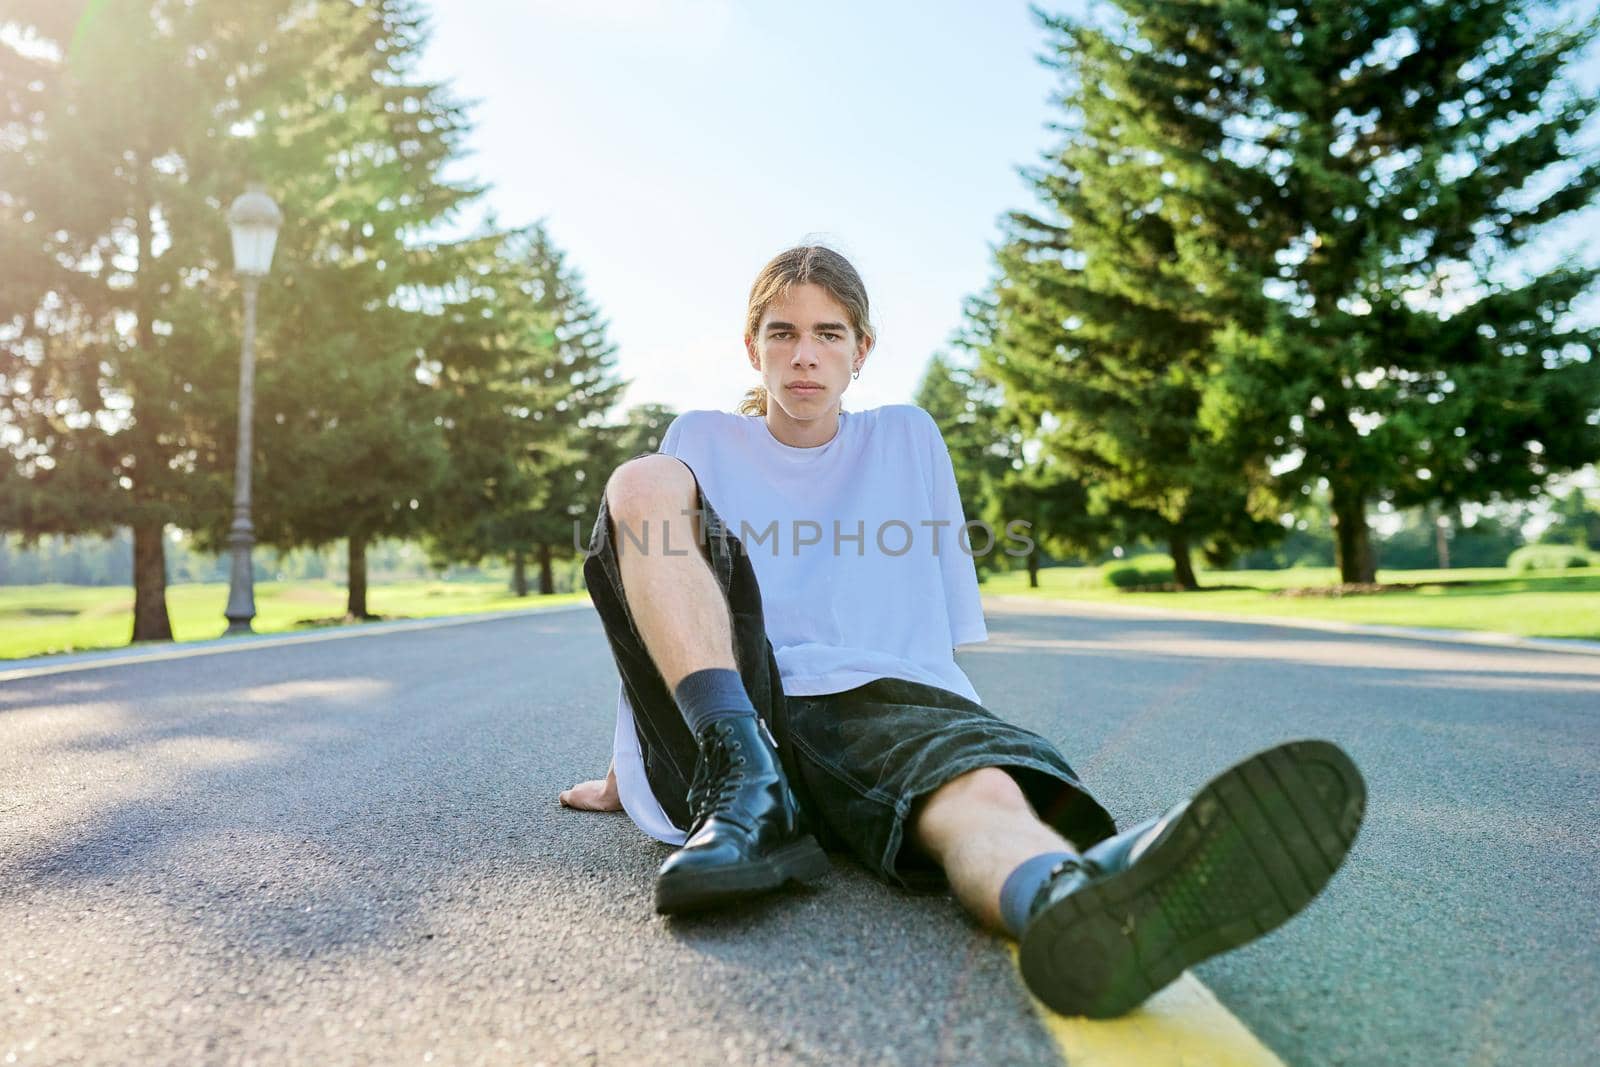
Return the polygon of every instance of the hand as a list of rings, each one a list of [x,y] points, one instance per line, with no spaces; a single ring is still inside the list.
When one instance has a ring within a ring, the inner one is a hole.
[[[560,803],[564,806],[580,810],[603,811],[618,811],[622,809],[613,766],[605,779],[585,781],[559,794]]]

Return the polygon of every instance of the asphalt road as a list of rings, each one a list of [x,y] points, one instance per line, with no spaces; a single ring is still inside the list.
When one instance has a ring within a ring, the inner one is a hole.
[[[651,911],[652,872],[667,853],[621,817],[560,809],[557,790],[605,770],[617,681],[597,618],[583,611],[93,670],[0,683],[0,1063],[453,1062],[1047,1064],[1061,1059],[1021,990],[1004,943],[977,929],[949,897],[898,894],[840,857],[824,885],[728,916],[668,922]],[[1349,863],[1308,911],[1274,934],[1196,972],[1288,1064],[1593,1064],[1600,1029],[1600,657],[1341,635],[1240,623],[1107,617],[1009,605],[989,607],[991,640],[960,655],[988,707],[1052,738],[1124,825],[1162,809],[1238,758],[1284,738],[1326,736],[1350,750],[1369,781],[1368,820]]]

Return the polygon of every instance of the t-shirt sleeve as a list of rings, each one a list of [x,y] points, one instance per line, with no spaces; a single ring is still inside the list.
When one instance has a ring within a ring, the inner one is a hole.
[[[939,556],[949,620],[952,647],[987,640],[988,634],[982,610],[975,565],[969,550],[971,541],[963,536],[965,517],[949,452],[937,424],[926,411],[922,411],[928,445],[932,475],[932,508],[934,520],[946,520],[948,524],[941,528]]]
[[[685,418],[685,414],[681,413],[675,416],[663,435],[658,451],[660,454],[677,455],[682,428]]]

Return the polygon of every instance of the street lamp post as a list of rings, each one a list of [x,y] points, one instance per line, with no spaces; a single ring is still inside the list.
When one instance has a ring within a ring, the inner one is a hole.
[[[228,216],[231,231],[235,268],[243,281],[245,313],[240,370],[234,516],[229,535],[232,557],[229,599],[225,614],[229,622],[227,634],[249,633],[255,612],[251,553],[254,543],[251,515],[251,475],[255,325],[257,297],[260,282],[268,272],[283,214],[261,185],[253,185],[232,203]]]

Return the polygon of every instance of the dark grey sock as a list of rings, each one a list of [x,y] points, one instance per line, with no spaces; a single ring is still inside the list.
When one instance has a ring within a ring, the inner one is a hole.
[[[1034,856],[1014,869],[1003,884],[1000,896],[1000,908],[1004,924],[1015,938],[1020,938],[1029,918],[1028,909],[1034,898],[1049,878],[1050,871],[1062,860],[1073,857],[1075,853],[1063,852],[1052,852]]]
[[[712,668],[693,672],[685,676],[674,689],[674,699],[691,730],[698,735],[707,725],[724,719],[747,715],[754,716],[756,711],[737,671],[724,668]]]

